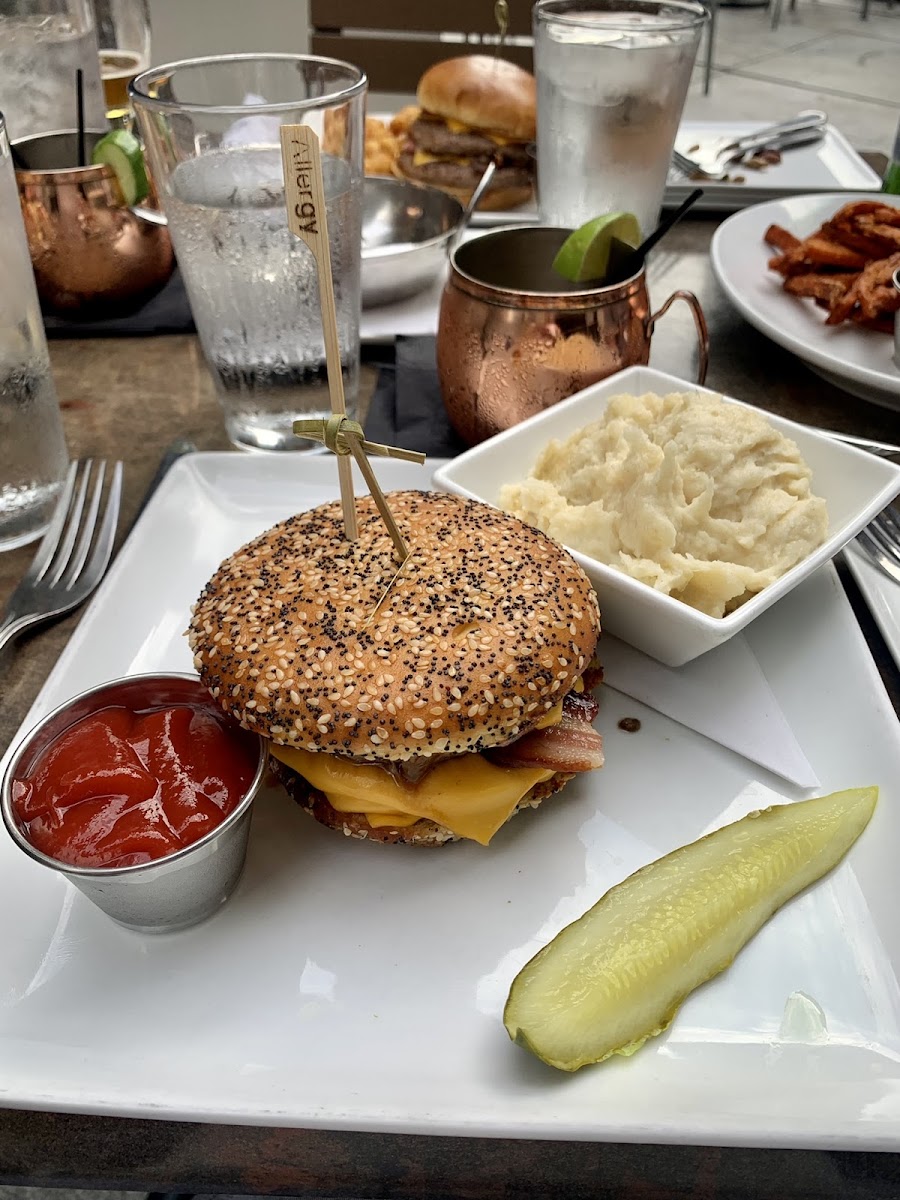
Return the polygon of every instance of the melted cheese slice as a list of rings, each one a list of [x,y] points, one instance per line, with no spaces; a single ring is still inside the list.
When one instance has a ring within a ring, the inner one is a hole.
[[[468,160],[460,156],[446,155],[435,155],[423,150],[415,150],[413,157],[413,165],[418,167],[436,162],[457,163],[465,166]]]
[[[329,754],[317,753],[270,744],[269,751],[324,794],[333,808],[340,812],[364,814],[374,828],[387,825],[406,827],[423,818],[434,821],[459,836],[487,845],[528,791],[538,783],[550,778],[554,771],[536,767],[501,767],[474,753],[465,754],[440,762],[415,785],[404,785],[379,766],[353,763]]]
[[[477,130],[456,119],[450,118],[446,118],[445,123],[449,131],[454,134],[476,133],[489,139],[499,146],[503,146],[516,143],[516,139],[482,130]]]

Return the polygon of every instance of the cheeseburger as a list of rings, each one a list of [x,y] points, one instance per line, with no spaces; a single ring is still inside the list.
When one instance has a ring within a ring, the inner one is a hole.
[[[556,542],[511,515],[476,502],[445,494],[404,491],[387,497],[411,554],[399,571],[393,544],[370,496],[358,501],[359,541],[345,540],[340,502],[331,503],[288,519],[249,543],[222,564],[202,592],[192,617],[188,636],[201,679],[222,708],[245,727],[268,738],[272,767],[293,798],[317,820],[349,836],[376,841],[433,845],[464,837],[484,844],[521,807],[536,807],[577,773],[603,765],[602,744],[591,723],[597,708],[589,689],[600,675],[591,665],[600,629],[596,597],[584,572]]]
[[[533,195],[534,162],[527,145],[534,140],[536,105],[535,79],[530,73],[502,59],[472,54],[437,63],[423,74],[416,93],[421,113],[408,129],[407,138],[395,165],[396,173],[413,181],[435,186],[467,203],[490,160],[495,159],[498,167],[478,208],[498,210],[520,205]]]

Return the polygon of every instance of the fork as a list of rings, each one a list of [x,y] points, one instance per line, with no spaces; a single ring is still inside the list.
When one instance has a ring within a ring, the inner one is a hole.
[[[889,459],[900,459],[900,445],[895,444],[818,427],[807,427],[814,431],[822,434],[856,448],[864,450],[879,457]]]
[[[895,505],[891,504],[875,517],[872,522],[857,535],[857,542],[869,558],[887,575],[900,584],[900,512]]]
[[[60,616],[84,602],[103,577],[111,557],[119,514],[122,480],[122,463],[113,464],[104,511],[100,514],[107,462],[87,459],[72,462],[52,518],[30,566],[9,599],[0,621],[0,650],[30,626]]]

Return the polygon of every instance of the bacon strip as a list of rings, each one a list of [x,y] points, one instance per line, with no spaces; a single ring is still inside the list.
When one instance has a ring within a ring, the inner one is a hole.
[[[569,774],[579,773],[601,767],[604,762],[601,736],[591,725],[599,707],[591,692],[580,693],[570,692],[564,699],[562,720],[558,725],[532,731],[507,746],[486,752],[486,757],[499,765],[511,767],[525,766],[538,767]]]

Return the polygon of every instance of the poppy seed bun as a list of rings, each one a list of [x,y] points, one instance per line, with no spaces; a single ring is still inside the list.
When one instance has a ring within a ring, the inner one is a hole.
[[[399,574],[393,544],[370,496],[357,500],[359,541],[346,541],[339,501],[288,518],[240,549],[217,569],[195,606],[188,634],[201,680],[223,708],[244,726],[283,745],[377,761],[476,751],[505,744],[523,734],[560,701],[591,660],[599,634],[597,599],[584,572],[555,541],[510,515],[480,503],[447,494],[409,491],[388,494],[388,501],[411,552]]]
[[[444,118],[454,119],[476,129],[488,130],[519,141],[532,141],[535,136],[536,106],[536,86],[534,76],[516,65],[497,57],[482,55],[466,55],[442,61],[429,68],[421,77],[417,91],[418,104],[426,111]]]
[[[314,788],[301,776],[271,756],[269,762],[274,773],[294,801],[307,813],[320,823],[349,837],[387,844],[404,844],[420,846],[438,846],[461,839],[449,829],[429,819],[421,819],[408,826],[372,826],[364,814],[341,812],[335,810],[322,793]],[[546,780],[538,783],[522,798],[510,814],[509,820],[524,808],[536,808],[547,798],[561,789],[574,775],[558,772]]]

